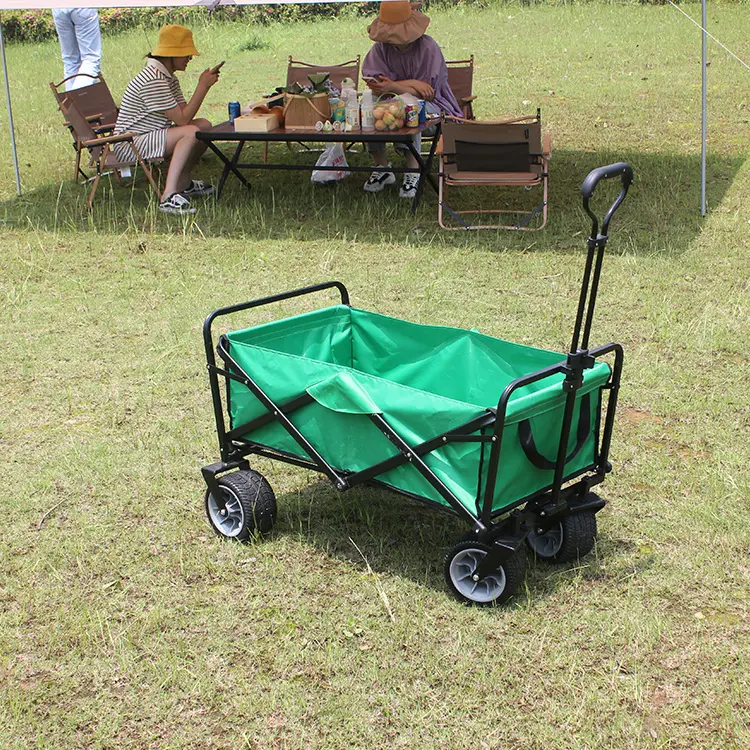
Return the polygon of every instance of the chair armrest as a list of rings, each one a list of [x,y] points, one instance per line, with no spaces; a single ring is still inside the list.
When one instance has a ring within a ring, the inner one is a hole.
[[[471,96],[461,98],[459,103],[466,103],[471,102],[477,99],[477,95],[469,95]]]
[[[551,136],[548,134],[544,134],[543,139],[543,156],[549,160],[551,153]]]
[[[105,144],[109,144],[132,140],[134,136],[138,135],[137,133],[129,132],[125,132],[117,135],[105,136],[87,140],[82,142],[82,146],[95,146]]]

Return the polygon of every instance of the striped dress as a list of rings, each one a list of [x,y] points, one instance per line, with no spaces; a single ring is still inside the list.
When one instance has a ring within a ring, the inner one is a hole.
[[[166,132],[174,123],[163,113],[179,104],[184,106],[186,102],[176,77],[168,71],[160,61],[149,57],[145,68],[128,84],[123,97],[114,133],[130,132],[139,133],[134,139],[134,143],[143,159],[164,158],[166,147]],[[127,143],[113,144],[113,149],[118,159],[125,161],[134,160],[135,156]]]

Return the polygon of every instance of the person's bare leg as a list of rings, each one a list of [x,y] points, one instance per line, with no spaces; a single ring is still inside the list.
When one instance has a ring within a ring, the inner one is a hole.
[[[171,127],[167,132],[167,139],[165,155],[171,157],[164,191],[165,198],[186,189],[191,183],[190,171],[205,150],[206,146],[195,138],[195,134],[200,128],[195,125],[190,125]]]

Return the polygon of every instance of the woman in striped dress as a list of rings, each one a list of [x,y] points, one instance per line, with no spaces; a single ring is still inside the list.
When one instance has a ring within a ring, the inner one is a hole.
[[[176,25],[167,25],[160,28],[157,45],[148,57],[146,66],[129,84],[124,94],[115,129],[115,134],[126,132],[138,133],[133,142],[144,159],[163,158],[170,157],[163,199],[159,206],[161,211],[180,214],[194,213],[195,209],[190,204],[190,198],[212,194],[213,187],[201,181],[192,179],[191,171],[207,147],[195,138],[196,131],[211,129],[212,125],[208,120],[195,117],[209,89],[219,80],[218,66],[203,71],[190,101],[186,102],[174,72],[185,70],[192,57],[200,54],[195,47],[190,29]],[[113,145],[118,157],[124,160],[135,157],[127,143]]]

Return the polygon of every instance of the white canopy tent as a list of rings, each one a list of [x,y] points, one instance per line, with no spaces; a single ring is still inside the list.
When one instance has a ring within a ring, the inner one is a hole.
[[[330,2],[350,2],[355,0],[269,0],[203,0],[77,0],[75,7],[91,7],[95,8],[114,7],[173,7],[202,6],[215,7],[222,4],[237,5]],[[702,21],[700,25],[702,36],[702,107],[701,130],[701,216],[706,214],[706,178],[707,96],[707,30],[706,0],[702,0]],[[21,196],[21,188],[13,122],[9,83],[2,29],[2,21],[0,17],[0,51],[4,75],[7,107],[17,188],[17,192]],[[0,0],[0,10],[46,9],[64,7],[71,7],[70,0]]]

